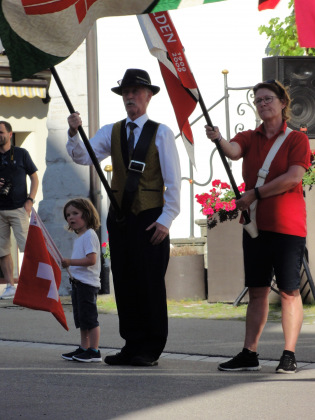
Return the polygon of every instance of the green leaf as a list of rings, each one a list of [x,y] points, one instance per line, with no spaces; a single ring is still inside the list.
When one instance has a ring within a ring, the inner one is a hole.
[[[260,35],[265,34],[267,37],[269,50],[268,55],[278,55],[282,56],[286,55],[291,56],[315,55],[315,48],[303,48],[299,45],[295,21],[294,0],[290,0],[288,6],[289,12],[289,16],[285,17],[281,22],[279,17],[270,19],[269,26],[263,25],[258,28],[259,33]]]

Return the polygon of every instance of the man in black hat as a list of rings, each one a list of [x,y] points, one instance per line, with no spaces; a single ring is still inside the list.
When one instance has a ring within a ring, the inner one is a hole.
[[[120,325],[120,335],[125,341],[125,345],[119,353],[105,357],[105,363],[112,365],[154,366],[163,350],[167,341],[168,327],[165,282],[164,278],[168,263],[170,246],[169,239],[169,227],[179,212],[180,190],[180,165],[173,132],[166,126],[149,120],[146,111],[151,98],[159,92],[160,88],[151,84],[150,76],[146,71],[137,69],[128,69],[123,78],[112,91],[122,97],[127,114],[127,118],[116,123],[103,126],[90,141],[99,162],[111,154],[113,169],[113,175],[111,187],[119,205],[123,210],[126,222],[122,229],[111,207],[107,220],[114,287]],[[91,160],[78,134],[78,127],[83,124],[78,113],[69,115],[68,121],[69,125],[67,151],[76,164],[91,165]]]

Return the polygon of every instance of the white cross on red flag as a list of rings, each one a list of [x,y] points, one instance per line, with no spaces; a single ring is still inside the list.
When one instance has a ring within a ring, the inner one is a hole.
[[[30,224],[25,249],[24,256],[17,288],[13,302],[14,304],[33,309],[51,312],[63,327],[67,330],[69,330],[59,295],[58,291],[61,281],[61,255],[45,227],[43,223],[34,209],[32,209]]]

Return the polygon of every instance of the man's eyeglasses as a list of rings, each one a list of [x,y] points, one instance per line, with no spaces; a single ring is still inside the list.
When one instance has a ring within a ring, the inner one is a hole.
[[[254,105],[256,105],[257,106],[262,104],[262,102],[265,102],[263,103],[268,104],[272,102],[273,100],[273,98],[277,98],[277,96],[273,96],[269,95],[271,96],[267,96],[256,99],[253,101]]]

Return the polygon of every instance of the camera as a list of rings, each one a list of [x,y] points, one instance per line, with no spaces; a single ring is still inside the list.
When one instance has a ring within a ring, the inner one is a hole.
[[[10,179],[6,179],[2,178],[1,177],[0,182],[3,182],[3,186],[1,187],[0,188],[0,197],[3,196],[8,196],[12,187],[12,181]]]

